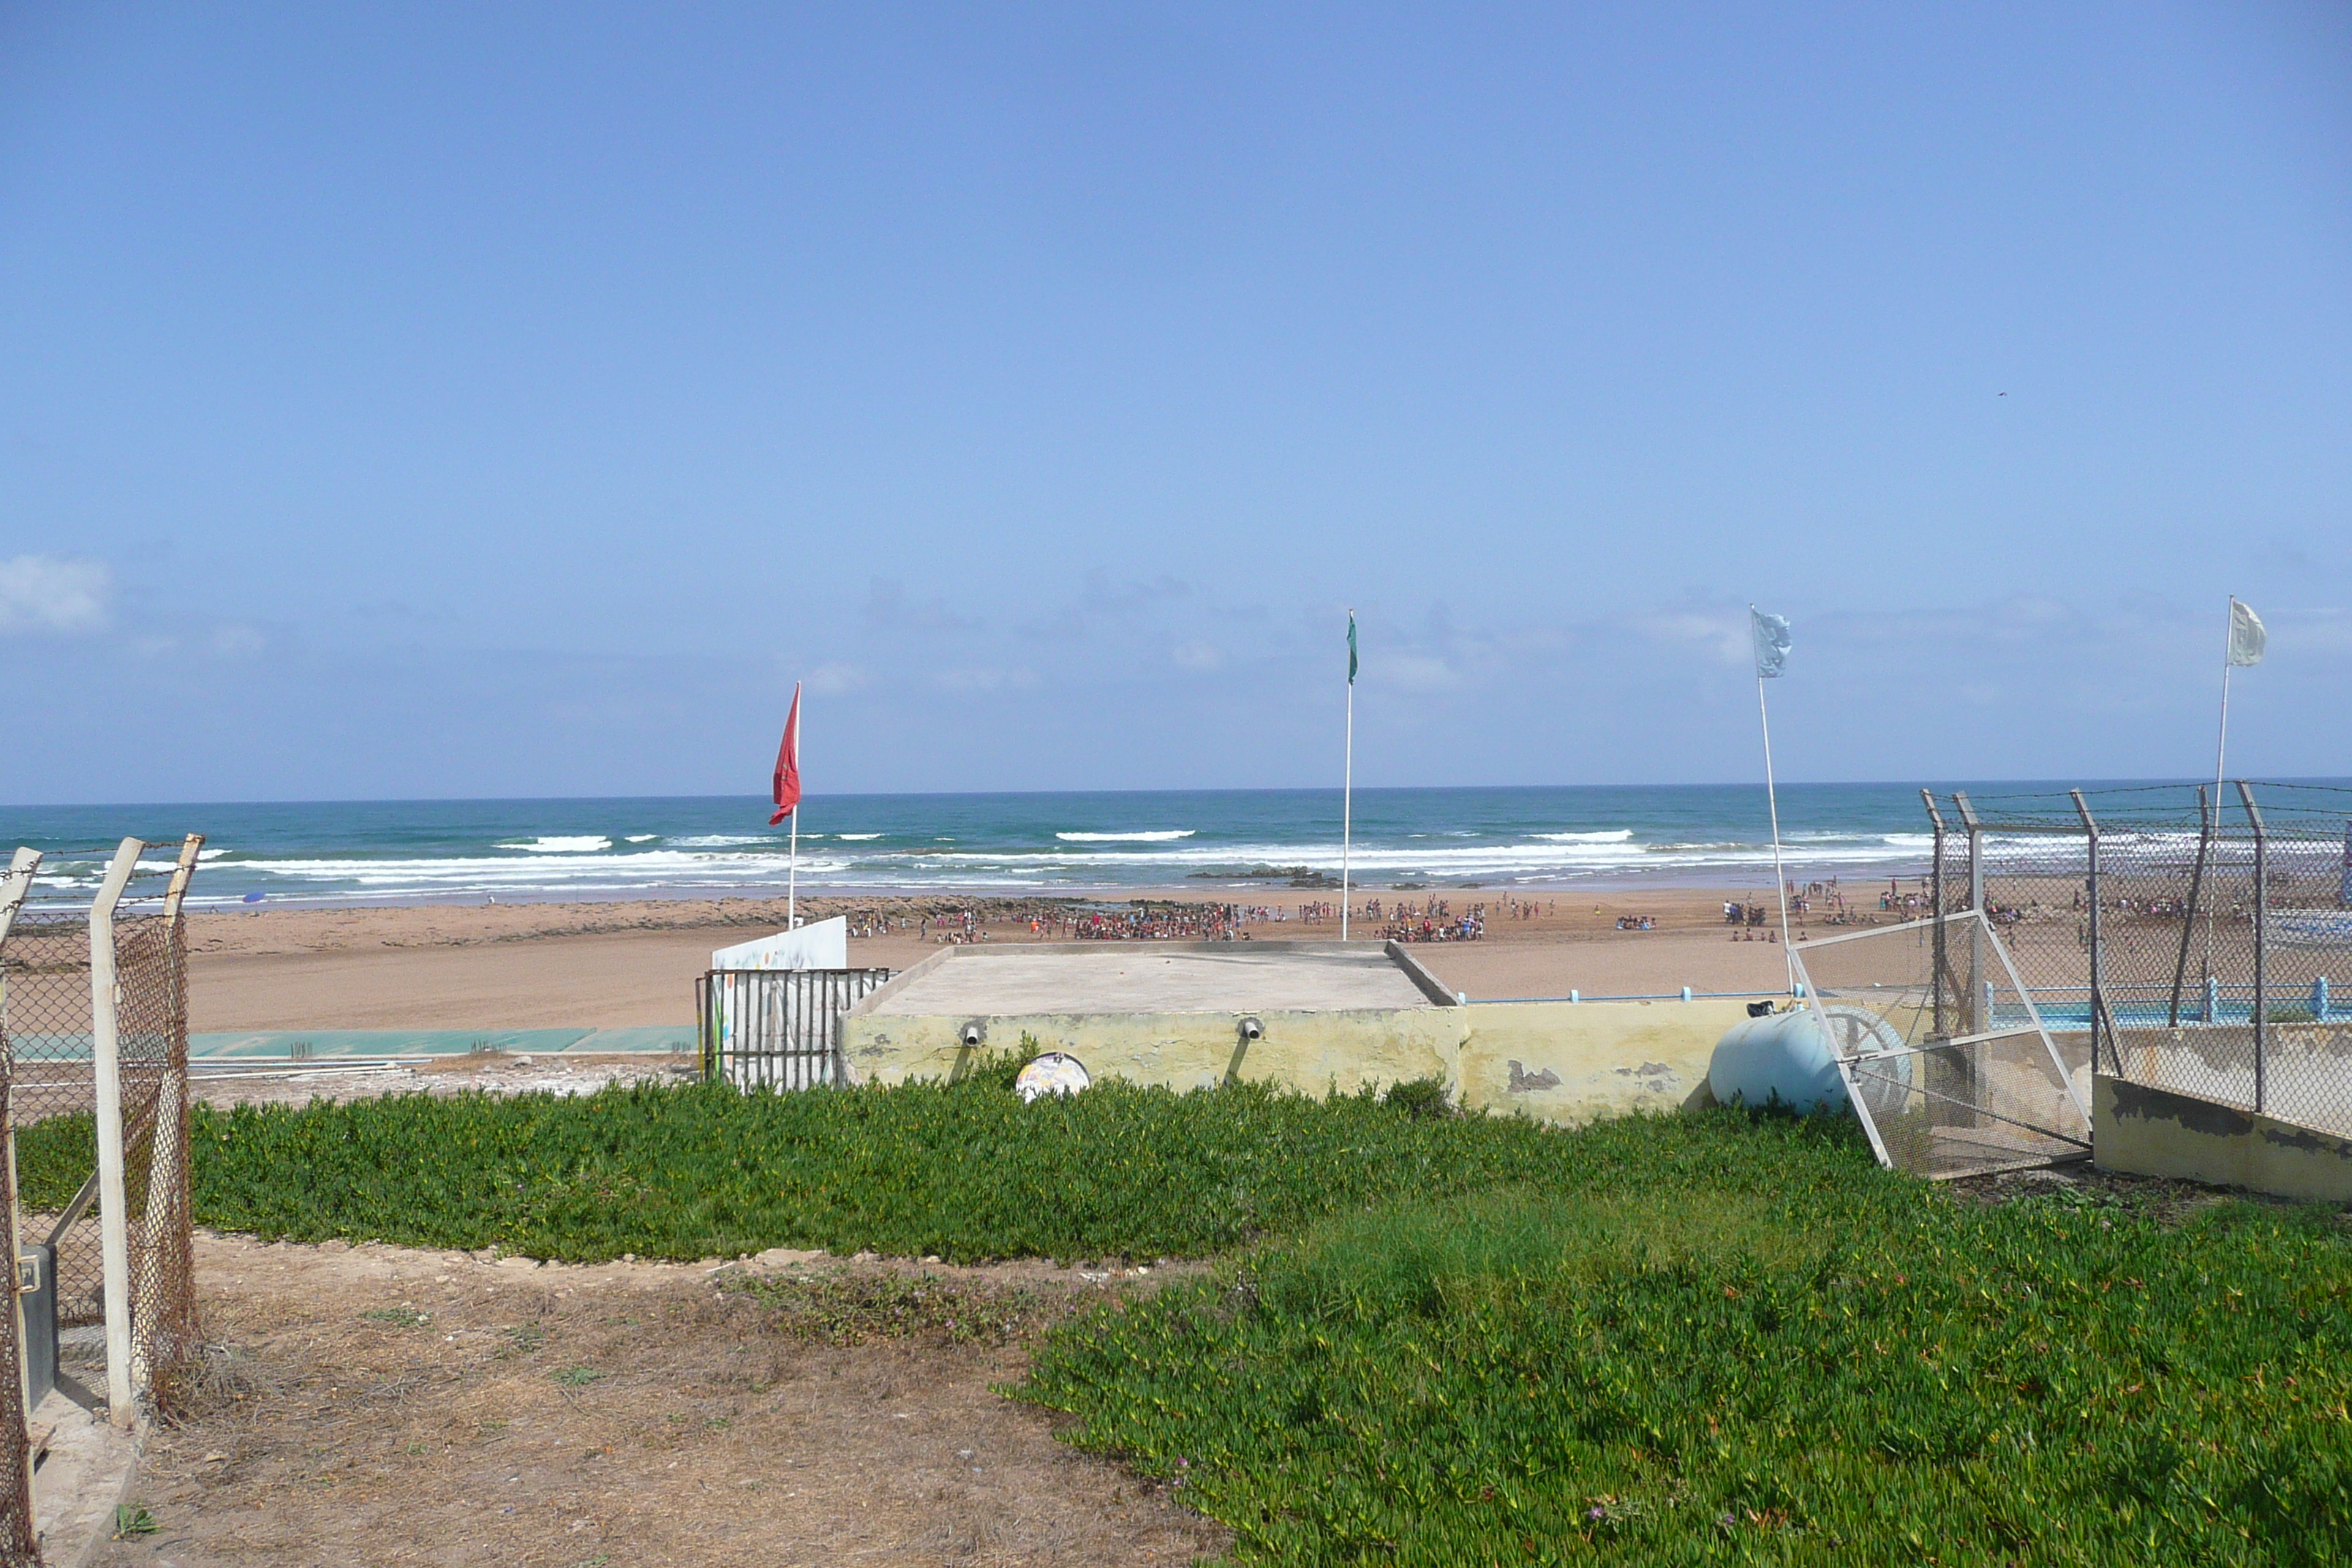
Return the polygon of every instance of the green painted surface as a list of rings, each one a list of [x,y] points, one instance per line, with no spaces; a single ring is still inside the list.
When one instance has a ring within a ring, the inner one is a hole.
[[[361,1059],[467,1054],[475,1051],[540,1055],[565,1052],[660,1052],[694,1049],[695,1033],[690,1025],[603,1029],[584,1028],[383,1030],[281,1030],[192,1034],[188,1044],[192,1059]]]

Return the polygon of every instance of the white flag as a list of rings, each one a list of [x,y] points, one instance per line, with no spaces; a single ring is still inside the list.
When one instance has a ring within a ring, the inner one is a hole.
[[[1784,674],[1787,657],[1791,646],[1789,625],[1785,617],[1762,614],[1751,605],[1752,633],[1758,679],[1779,678]]]
[[[2228,641],[2227,664],[2232,667],[2250,667],[2257,664],[2263,658],[2266,648],[2266,629],[2253,609],[2232,596],[2230,601],[2231,616]]]

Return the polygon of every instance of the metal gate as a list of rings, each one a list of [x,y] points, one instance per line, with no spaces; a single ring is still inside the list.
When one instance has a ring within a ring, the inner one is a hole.
[[[1932,1178],[1950,1178],[2088,1158],[2089,1152],[2090,1046],[2088,1033],[2053,1037],[1997,932],[1979,910],[1969,910],[1799,943],[1792,948],[1807,1001],[1831,1044],[1852,1102],[1883,1164]]]
[[[893,978],[890,969],[834,970],[713,970],[698,980],[697,990],[705,1078],[726,1081],[740,1089],[803,1089],[848,1081],[840,1047],[840,1019],[856,1002]]]

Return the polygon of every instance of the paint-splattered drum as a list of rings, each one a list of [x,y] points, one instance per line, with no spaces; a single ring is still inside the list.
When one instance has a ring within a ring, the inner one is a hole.
[[[1014,1089],[1026,1103],[1045,1094],[1071,1094],[1088,1088],[1091,1079],[1083,1066],[1074,1056],[1051,1051],[1040,1056],[1024,1066],[1016,1078]]]

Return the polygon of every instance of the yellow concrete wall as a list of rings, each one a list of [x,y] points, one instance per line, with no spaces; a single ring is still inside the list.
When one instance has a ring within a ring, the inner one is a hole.
[[[2342,1204],[2352,1203],[2352,1141],[2193,1097],[2143,1086],[2101,1074],[2094,1080],[2094,1161],[2101,1169],[2233,1186],[2290,1198]]]
[[[1461,1033],[1451,1008],[1260,1014],[1262,1038],[1242,1044],[1238,1014],[1160,1014],[992,1016],[980,1053],[967,1053],[958,1041],[963,1018],[874,1015],[844,1020],[844,1049],[855,1080],[887,1084],[950,1077],[971,1055],[1015,1050],[1025,1033],[1045,1049],[1065,1051],[1079,1059],[1091,1076],[1188,1089],[1215,1086],[1230,1075],[1245,1080],[1273,1079],[1316,1094],[1447,1075]]]
[[[1313,1095],[1438,1077],[1463,1107],[1570,1125],[1636,1109],[1664,1110],[1702,1102],[1712,1047],[1727,1029],[1747,1016],[1744,1001],[1499,1003],[1423,1009],[1261,1014],[1263,1038],[1242,1047],[1236,1014],[1031,1016],[989,1018],[982,1054],[1016,1049],[1025,1033],[1045,1048],[1068,1052],[1093,1075],[1191,1090],[1235,1078],[1278,1081]],[[844,1050],[855,1081],[888,1084],[950,1078],[974,1055],[958,1042],[964,1018],[866,1015],[844,1020]]]
[[[1457,1101],[1467,1109],[1518,1113],[1568,1126],[1636,1109],[1670,1110],[1709,1100],[1703,1092],[1713,1047],[1727,1030],[1748,1016],[1744,1000],[1473,1004],[1449,1010],[1462,1016],[1465,1031],[1457,1063]]]

